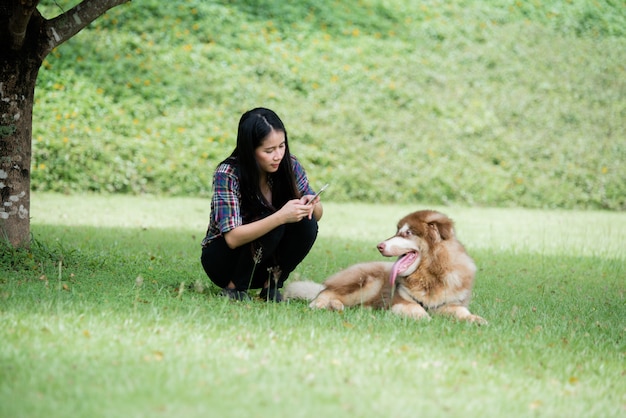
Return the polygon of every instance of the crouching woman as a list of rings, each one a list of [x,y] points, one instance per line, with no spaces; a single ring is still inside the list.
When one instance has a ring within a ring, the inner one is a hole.
[[[239,122],[236,147],[229,157],[219,164],[214,172],[210,219],[206,236],[203,240],[201,260],[204,269],[210,280],[222,289],[221,294],[235,300],[249,299],[248,289],[262,289],[259,295],[262,300],[280,302],[282,298],[279,290],[290,274],[308,254],[316,239],[323,208],[310,186],[304,168],[289,151],[287,132],[283,123],[276,113],[266,108],[256,108],[243,114]]]

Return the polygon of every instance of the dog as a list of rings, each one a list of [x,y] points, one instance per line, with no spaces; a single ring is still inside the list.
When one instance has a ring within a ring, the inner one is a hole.
[[[450,315],[458,319],[483,325],[488,323],[482,317],[473,314],[468,310],[477,267],[455,235],[454,222],[443,213],[431,210],[421,210],[407,215],[398,222],[396,234],[376,246],[384,257],[398,257],[396,262],[373,261],[356,264],[327,278],[322,284],[309,281],[292,282],[285,287],[285,299],[303,299],[311,301],[310,307],[341,311],[345,308],[358,305],[379,309],[388,309],[399,315],[416,319],[430,319],[430,313]]]

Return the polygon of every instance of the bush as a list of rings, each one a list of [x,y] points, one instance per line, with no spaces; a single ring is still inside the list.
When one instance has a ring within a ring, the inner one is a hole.
[[[34,120],[32,189],[76,194],[85,191],[210,196],[213,167],[234,148],[237,120],[243,111],[256,106],[273,107],[283,118],[289,131],[292,151],[303,161],[314,187],[331,182],[326,198],[338,201],[418,202],[499,206],[626,209],[626,190],[622,165],[626,158],[626,77],[626,8],[611,1],[528,2],[430,1],[425,2],[368,0],[338,3],[334,1],[270,2],[263,0],[240,2],[160,2],[149,0],[117,7],[56,51],[45,61],[39,77]]]

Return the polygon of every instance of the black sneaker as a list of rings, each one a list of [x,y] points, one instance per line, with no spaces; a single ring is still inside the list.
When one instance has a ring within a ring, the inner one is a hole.
[[[221,296],[227,297],[230,299],[238,301],[243,301],[250,300],[250,298],[246,291],[242,290],[233,289],[227,288],[223,288],[220,293]]]
[[[283,301],[282,296],[278,289],[274,288],[263,288],[260,293],[259,296],[262,300],[267,301],[278,302],[276,303]]]

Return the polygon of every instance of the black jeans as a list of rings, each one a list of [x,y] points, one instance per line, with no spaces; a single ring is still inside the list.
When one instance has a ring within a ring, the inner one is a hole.
[[[281,287],[291,273],[310,251],[316,239],[318,231],[318,225],[315,219],[305,218],[298,222],[281,225],[253,242],[234,249],[228,247],[224,238],[220,237],[215,239],[202,249],[201,261],[204,269],[211,281],[221,288],[225,288],[232,280],[237,290],[243,290],[261,288],[269,281],[270,287]],[[275,283],[268,269],[280,268],[281,274]]]

